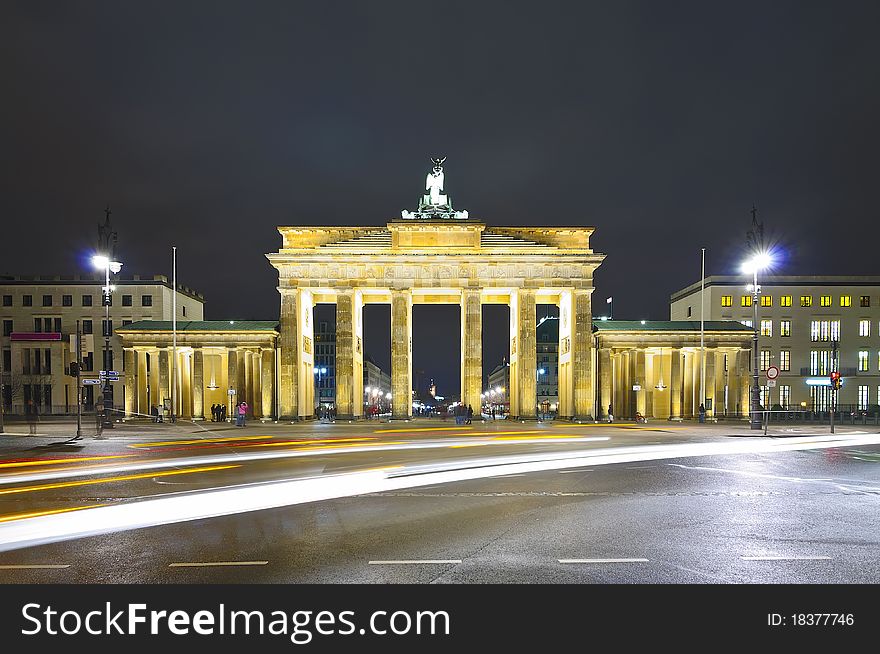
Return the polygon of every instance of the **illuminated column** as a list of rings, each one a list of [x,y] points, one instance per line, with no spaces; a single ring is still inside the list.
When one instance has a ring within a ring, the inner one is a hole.
[[[714,361],[713,368],[712,383],[714,388],[713,403],[713,416],[723,415],[725,410],[724,401],[725,372],[724,369],[724,353],[722,350],[715,348],[710,356],[710,361]],[[708,373],[707,371],[707,384],[708,382]]]
[[[693,411],[693,354],[689,351],[682,352],[682,372],[683,390],[682,417],[692,417]]]
[[[707,415],[715,416],[717,411],[717,399],[715,381],[715,369],[716,357],[714,348],[710,349],[705,349],[705,375],[704,384],[706,400],[712,402],[706,402],[712,405],[712,411],[709,411],[707,406]]]
[[[138,393],[138,375],[137,366],[138,360],[137,353],[132,348],[125,348],[123,355],[124,359],[125,397],[125,417],[128,418],[132,417],[136,411],[136,401]]]
[[[147,389],[149,384],[149,378],[147,366],[147,352],[142,350],[136,350],[137,370],[137,396],[136,411],[141,414],[150,414]]]
[[[567,289],[560,292],[559,299],[559,330],[558,355],[558,392],[559,402],[557,415],[561,418],[573,419],[575,415],[574,386],[574,370],[572,345],[573,339],[573,324],[576,316],[573,292]]]
[[[247,368],[246,353],[243,349],[235,348],[235,357],[237,358],[236,371],[236,384],[237,394],[235,404],[243,401],[248,402],[250,411],[250,406],[247,395],[247,391],[246,368]],[[237,417],[237,409],[236,414]]]
[[[314,340],[313,327],[313,312],[314,304],[312,291],[301,289],[298,292],[297,307],[297,345],[298,349],[297,360],[297,376],[299,380],[298,393],[298,419],[310,419],[315,417],[315,378],[313,370],[314,358],[313,344]]]
[[[177,394],[179,405],[179,410],[178,414],[182,416],[192,418],[193,413],[192,394],[192,360],[188,353],[183,353],[178,355],[178,385],[179,393]]]
[[[196,348],[193,350],[192,363],[192,410],[193,420],[204,420],[204,354],[202,348]]]
[[[634,383],[641,386],[641,390],[636,392],[636,411],[643,416],[647,416],[646,402],[647,390],[650,386],[646,377],[646,355],[644,349],[637,349],[635,352],[635,365],[636,369]]]
[[[242,391],[238,384],[239,377],[238,372],[238,360],[236,346],[231,346],[227,348],[227,380],[228,385],[227,402],[227,419],[234,421],[237,417],[236,405],[240,402],[239,396]],[[235,390],[235,394],[230,392]]]
[[[728,361],[727,364],[728,369],[726,375],[728,387],[728,402],[727,409],[728,415],[735,416],[739,415],[741,411],[740,403],[741,399],[740,390],[740,382],[738,352],[737,350],[727,350]]]
[[[251,350],[249,354],[250,366],[251,391],[252,403],[252,411],[254,419],[263,417],[262,401],[263,402],[261,383],[261,355],[260,350]]]
[[[473,408],[476,415],[480,416],[482,376],[481,338],[482,330],[482,306],[480,294],[480,289],[469,289],[462,290],[461,307],[461,397],[464,405],[469,405]]]
[[[412,295],[411,290],[395,290],[391,290],[391,327],[392,333],[391,356],[392,378],[391,382],[392,390],[392,418],[401,419],[409,418],[412,413]]]
[[[581,419],[592,419],[594,399],[593,392],[592,365],[592,321],[591,298],[592,290],[575,289],[573,293],[574,311],[574,324],[572,330],[574,404],[575,417]]]
[[[518,361],[518,397],[519,411],[516,417],[527,419],[536,419],[536,373],[537,369],[536,334],[536,295],[534,290],[528,289],[521,289],[517,291],[518,297],[518,327],[517,340],[519,344]]]
[[[612,404],[612,366],[611,349],[602,347],[599,351],[599,362],[600,390],[599,415],[607,418],[608,407]]]
[[[337,414],[340,419],[353,419],[363,415],[363,334],[362,330],[363,302],[362,291],[346,289],[340,291],[337,297],[336,328],[336,398]]]
[[[158,351],[159,368],[158,373],[158,391],[157,396],[154,401],[160,408],[160,413],[164,408],[164,400],[171,398],[170,391],[169,358],[169,350],[164,348]]]
[[[275,370],[275,349],[266,348],[261,351],[262,413],[262,417],[271,419],[274,415],[274,392]]]
[[[652,351],[645,351],[645,380],[643,384],[643,390],[645,398],[645,411],[643,411],[643,415],[648,418],[654,417],[654,387],[656,383],[655,378],[655,362],[656,352]]]
[[[672,348],[671,353],[671,378],[669,387],[670,397],[670,417],[681,417],[682,385],[681,352],[679,348]]]
[[[298,374],[300,357],[298,343],[298,297],[296,289],[279,289],[281,294],[280,337],[280,358],[279,375],[280,379],[279,396],[279,419],[284,420],[294,420],[298,418],[299,382],[308,383],[312,380],[300,380]]]
[[[509,302],[509,321],[510,325],[509,340],[509,355],[508,378],[509,388],[504,390],[508,395],[509,408],[508,415],[512,417],[518,416],[520,411],[519,406],[519,325],[520,321],[519,314],[519,300],[517,292],[513,291],[510,295]]]
[[[737,357],[740,365],[740,413],[745,417],[749,417],[751,412],[751,389],[753,382],[750,366],[751,362],[752,352],[748,350],[740,350]]]

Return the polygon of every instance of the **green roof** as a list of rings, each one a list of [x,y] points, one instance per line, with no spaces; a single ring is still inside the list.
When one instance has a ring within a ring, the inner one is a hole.
[[[279,321],[225,320],[214,320],[212,321],[177,321],[176,331],[181,332],[208,332],[253,331],[279,331]],[[173,331],[172,321],[142,320],[117,328],[117,331]]]
[[[594,321],[593,326],[595,331],[686,331],[699,332],[701,328],[701,321],[654,321],[648,320],[644,321],[633,321],[610,320],[606,321]],[[753,332],[753,328],[738,321],[728,320],[730,321],[704,321],[704,331]]]

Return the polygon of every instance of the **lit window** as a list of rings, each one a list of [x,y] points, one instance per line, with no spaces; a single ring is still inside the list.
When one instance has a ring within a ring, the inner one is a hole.
[[[819,353],[819,374],[824,375],[830,374],[830,358],[828,350],[820,350]]]
[[[869,351],[859,351],[858,356],[858,371],[865,372],[869,370]]]
[[[790,403],[791,385],[780,385],[779,390],[779,404],[785,409],[789,409]]]
[[[742,295],[741,298],[741,306],[744,307],[751,307],[752,305],[752,296],[750,295]]]
[[[858,388],[858,410],[865,410],[868,408],[869,400],[869,386],[865,385],[860,385]]]
[[[811,307],[812,305],[812,296],[801,296],[800,299],[801,307]]]
[[[780,320],[780,337],[791,337],[791,320]]]
[[[860,296],[860,307],[869,307],[871,306],[870,301],[870,296]]]
[[[724,295],[726,296],[721,296],[721,306],[724,307],[731,307],[732,305],[732,296],[728,295]]]
[[[847,295],[845,296],[840,296],[840,306],[843,307],[849,307],[851,306],[852,296]]]
[[[766,371],[770,367],[771,363],[771,352],[768,350],[762,350],[760,353],[760,371]]]
[[[815,375],[819,374],[819,352],[816,350],[812,350],[810,353],[810,374]]]
[[[832,306],[832,297],[829,295],[824,295],[820,296],[820,306],[823,307],[828,307]]]
[[[790,371],[790,366],[791,354],[790,350],[780,350],[780,371],[786,372]]]
[[[859,337],[870,337],[870,329],[871,321],[866,319],[867,320],[859,320]]]
[[[784,295],[780,297],[780,306],[785,307],[791,307],[792,305],[792,296],[790,295]]]
[[[820,324],[819,321],[813,320],[815,321],[811,321],[810,338],[811,342],[818,342],[819,338],[819,328]]]
[[[761,320],[760,332],[761,336],[772,337],[772,320]]]
[[[763,295],[761,296],[760,305],[762,307],[772,307],[773,303],[772,302],[772,296],[768,295]]]
[[[840,341],[840,320],[835,320],[830,322],[830,336],[832,341]]]

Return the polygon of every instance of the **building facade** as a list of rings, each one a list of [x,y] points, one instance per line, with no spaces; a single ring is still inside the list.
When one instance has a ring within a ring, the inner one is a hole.
[[[844,411],[866,410],[880,403],[880,277],[806,276],[759,276],[758,324],[759,345],[758,364],[761,386],[761,404],[767,408],[778,405],[786,409],[807,409],[818,412],[829,411],[831,404],[830,374],[835,368],[842,373],[843,384],[839,392],[838,405]],[[751,281],[739,276],[712,276],[705,279],[704,310],[706,320],[736,320],[752,328],[754,318],[753,295],[745,286]],[[699,281],[673,294],[670,305],[671,320],[700,320],[700,286]],[[766,370],[772,366],[780,371],[774,387],[768,385]]]
[[[26,277],[0,276],[0,350],[2,354],[2,399],[5,411],[12,414],[22,414],[27,403],[32,400],[42,414],[76,413],[75,379],[66,374],[74,357],[77,320],[81,329],[82,376],[96,378],[105,367],[105,334],[110,334],[110,352],[105,369],[123,371],[123,347],[116,331],[125,325],[144,320],[172,320],[172,285],[166,277],[113,276],[109,324],[102,303],[103,275]],[[178,320],[202,320],[204,297],[189,288],[179,286],[177,298]],[[83,391],[86,409],[92,408],[100,391],[93,385],[85,385]],[[125,397],[115,396],[117,406],[124,406]]]

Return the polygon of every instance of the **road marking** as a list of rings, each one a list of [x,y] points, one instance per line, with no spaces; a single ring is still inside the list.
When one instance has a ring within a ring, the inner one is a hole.
[[[740,560],[751,561],[788,561],[811,560],[831,560],[831,557],[827,556],[742,556]]]
[[[649,560],[644,558],[605,558],[601,559],[559,559],[558,562],[562,564],[596,564],[619,563],[642,563],[649,562]]]
[[[390,433],[413,432],[445,431],[465,431],[474,429],[471,427],[464,426],[462,427],[446,427],[424,428],[393,429],[388,429],[374,430],[373,433]]]
[[[0,495],[12,494],[44,490],[91,485],[95,484],[134,480],[157,477],[221,470],[240,467],[240,465],[221,465],[179,470],[156,472],[97,479],[49,484],[0,490]]]
[[[104,505],[87,505],[84,506],[41,511],[24,513],[7,515],[8,516],[0,516],[0,523],[41,516],[52,515],[93,508]]]
[[[167,441],[140,443],[129,445],[132,448],[136,448],[157,447],[175,445],[186,445],[206,443],[218,443],[232,441],[240,441],[266,439],[272,438],[272,436],[243,436],[239,437],[230,437],[186,440]]]
[[[226,566],[250,566],[267,565],[269,561],[222,561],[220,562],[177,562],[169,564],[169,567],[203,567]]]
[[[75,463],[87,461],[95,461],[128,457],[134,456],[132,455],[109,455],[105,456],[83,457],[78,457],[58,459],[33,460],[23,461],[17,461],[5,463],[0,463],[0,468],[7,468],[31,466],[52,465],[68,463]]]
[[[69,568],[70,564],[32,564],[30,565],[24,564],[22,565],[0,565],[0,570],[36,569],[62,569]]]
[[[396,565],[419,564],[459,564],[463,562],[460,560],[372,560],[368,562],[371,565]]]

